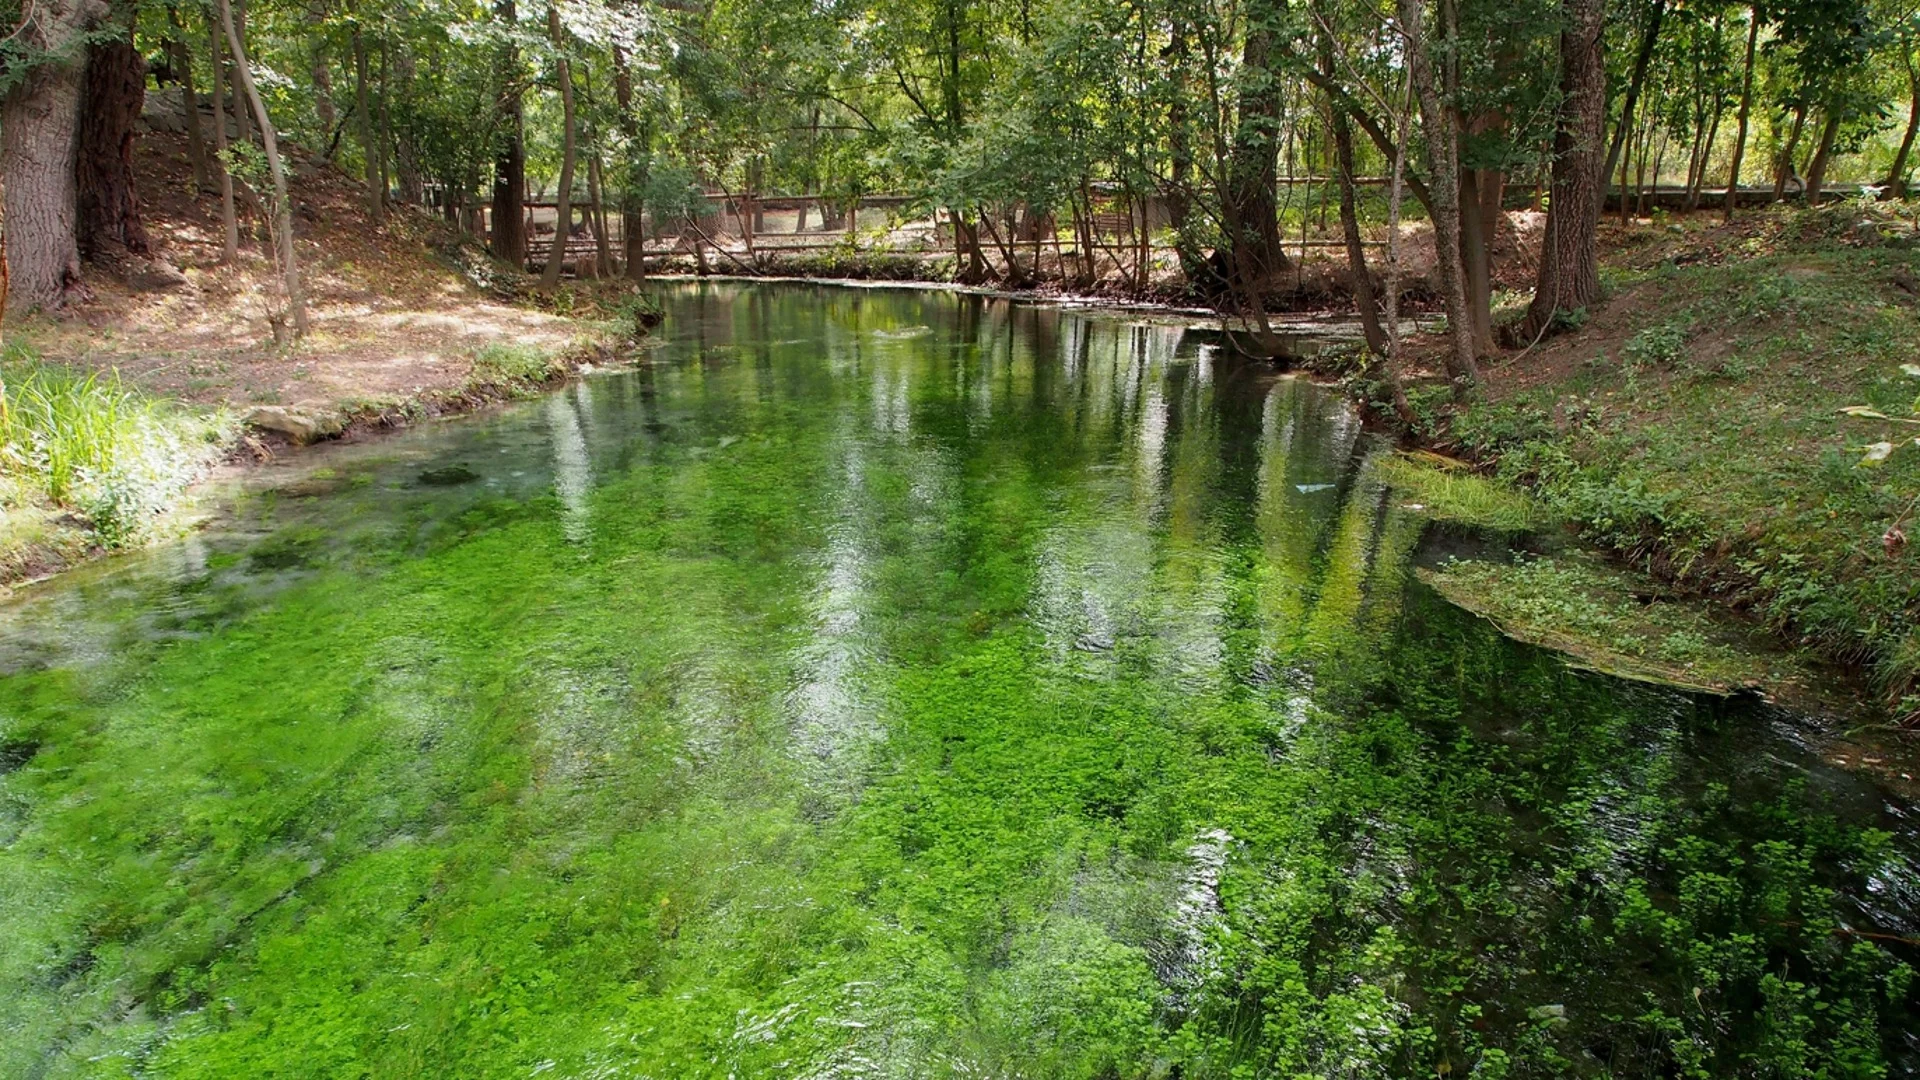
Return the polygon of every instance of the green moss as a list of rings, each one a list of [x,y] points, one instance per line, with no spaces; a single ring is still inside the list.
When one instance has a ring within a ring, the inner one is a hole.
[[[1555,521],[1550,513],[1525,493],[1472,471],[1463,463],[1443,459],[1427,460],[1415,455],[1397,454],[1384,458],[1379,465],[1380,475],[1406,507],[1443,521],[1504,532],[1525,532],[1550,526]]]
[[[1614,674],[1723,693],[1748,688],[1761,690],[1793,700],[1811,701],[1823,678],[1755,629],[1735,621],[1711,602],[1676,595],[1651,578],[1574,552],[1553,557],[1520,557],[1511,563],[1453,560],[1421,576],[1452,601],[1491,620],[1516,638],[1565,652],[1578,663]]]

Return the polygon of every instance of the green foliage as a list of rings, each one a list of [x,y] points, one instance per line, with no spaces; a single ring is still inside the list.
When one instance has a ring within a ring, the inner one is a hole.
[[[1418,460],[1404,455],[1395,455],[1380,462],[1379,474],[1404,504],[1411,504],[1425,514],[1445,521],[1504,532],[1523,532],[1550,524],[1552,519],[1527,494],[1456,465],[1451,467]]]
[[[556,358],[549,348],[505,342],[488,342],[474,353],[470,380],[477,385],[510,387],[542,384],[554,376]]]
[[[1918,362],[1915,311],[1889,284],[1914,271],[1913,251],[1849,230],[1845,243],[1803,223],[1811,214],[1784,215],[1765,225],[1763,254],[1719,265],[1682,267],[1639,289],[1650,301],[1636,310],[1621,350],[1625,363],[1587,365],[1563,381],[1492,404],[1477,404],[1455,419],[1454,438],[1476,452],[1497,458],[1500,476],[1530,485],[1552,512],[1578,524],[1589,537],[1690,580],[1740,597],[1776,625],[1794,629],[1844,658],[1866,660],[1896,702],[1920,677],[1908,644],[1920,622],[1911,547],[1885,537],[1920,485],[1920,454],[1893,453],[1913,436],[1898,419],[1912,417],[1913,385],[1901,366]],[[1873,210],[1871,221],[1901,210]],[[1866,457],[1882,468],[1854,468]]]
[[[0,357],[0,471],[26,484],[51,503],[83,512],[98,540],[112,547],[137,541],[219,453],[229,425],[220,418],[201,418],[160,406],[125,386],[116,374],[84,373],[41,362],[30,349],[12,342]]]

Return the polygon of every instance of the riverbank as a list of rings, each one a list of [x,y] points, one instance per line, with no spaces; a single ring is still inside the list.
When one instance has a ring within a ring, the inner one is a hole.
[[[1785,638],[1865,673],[1885,705],[1906,724],[1920,723],[1920,554],[1910,542],[1920,481],[1920,205],[1857,203],[1755,214],[1726,225],[1716,217],[1613,232],[1603,268],[1611,296],[1574,330],[1489,363],[1481,398],[1456,410],[1437,380],[1419,381],[1411,393],[1422,420],[1418,441],[1475,460],[1503,482],[1525,490],[1592,543],[1672,586],[1758,620]]]
[[[195,192],[182,138],[155,131],[135,144],[151,253],[88,268],[84,299],[69,311],[8,324],[6,335],[5,457],[0,462],[0,587],[45,576],[97,554],[170,534],[173,512],[193,483],[221,461],[266,457],[282,446],[342,437],[470,410],[552,386],[592,367],[615,363],[646,315],[636,289],[623,282],[581,282],[541,296],[519,272],[494,262],[449,225],[415,210],[395,208],[373,219],[357,180],[292,149],[299,257],[311,307],[312,331],[295,344],[277,344],[271,320],[275,282],[263,222],[243,211],[240,259],[222,262],[217,199]]]

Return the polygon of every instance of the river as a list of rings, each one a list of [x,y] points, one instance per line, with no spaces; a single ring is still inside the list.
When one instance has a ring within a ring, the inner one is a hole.
[[[1413,578],[1428,527],[1374,475],[1384,446],[1333,392],[1238,362],[1182,327],[938,291],[718,283],[661,286],[667,317],[645,362],[501,411],[308,454],[227,484],[205,529],[22,591],[0,614],[0,1076],[1137,1078],[1912,1075],[1920,1066],[1920,835],[1909,804],[1811,753],[1817,723],[1757,702],[1700,698],[1578,671],[1450,606]]]

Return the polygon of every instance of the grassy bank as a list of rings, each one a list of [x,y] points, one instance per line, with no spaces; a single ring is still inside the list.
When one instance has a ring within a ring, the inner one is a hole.
[[[1586,537],[1667,578],[1745,610],[1837,659],[1862,666],[1902,716],[1920,717],[1920,550],[1908,542],[1920,481],[1920,227],[1920,204],[1856,204],[1760,216],[1730,225],[1663,225],[1622,236],[1607,260],[1613,295],[1577,329],[1489,370],[1484,398],[1453,416],[1433,408],[1432,439],[1491,464],[1501,478],[1530,489],[1552,514],[1574,523]]]
[[[28,347],[10,344],[0,355],[0,529],[0,581],[11,581],[55,570],[91,551],[133,545],[166,530],[165,521],[186,488],[220,457],[236,426],[228,414],[186,409],[160,402],[125,385],[116,374],[78,370],[44,362]]]

